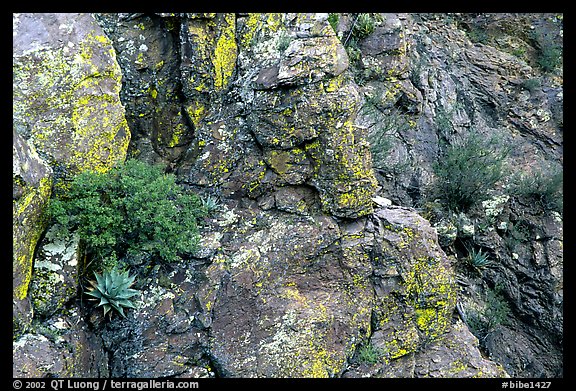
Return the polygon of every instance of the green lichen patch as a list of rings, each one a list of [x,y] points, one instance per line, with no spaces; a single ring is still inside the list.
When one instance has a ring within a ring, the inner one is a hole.
[[[47,223],[46,216],[44,212],[51,193],[51,189],[52,181],[50,177],[41,178],[38,188],[29,190],[26,196],[13,203],[13,292],[15,300],[23,300],[27,295],[32,273],[33,259],[36,246],[39,239]]]
[[[294,185],[304,183],[310,176],[312,172],[311,164],[305,152],[302,148],[295,148],[288,150],[269,150],[264,153],[264,158],[269,167],[284,181],[289,184]]]
[[[64,180],[86,169],[105,171],[117,162],[124,160],[130,134],[119,95],[121,84],[121,73],[110,40],[94,28],[78,38],[78,43],[31,52],[15,59],[13,66],[14,74],[14,108],[15,126],[17,130],[29,129],[31,139],[39,154],[47,159],[53,167],[63,168],[55,178],[55,192],[65,191]]]
[[[415,213],[401,208],[385,208],[375,212],[381,228],[376,252],[379,258],[374,262],[375,274],[382,276],[377,295],[373,316],[373,322],[377,343],[384,353],[387,360],[392,360],[413,352],[426,343],[440,339],[450,331],[456,299],[456,291],[454,283],[454,275],[446,256],[438,245],[435,232],[428,222]]]
[[[209,99],[207,95],[211,90],[220,91],[226,89],[230,82],[236,67],[236,62],[238,54],[238,45],[236,39],[236,16],[232,13],[218,15],[213,19],[193,19],[188,21],[186,25],[187,31],[187,43],[190,47],[188,60],[194,64],[183,72],[183,78],[190,97]]]

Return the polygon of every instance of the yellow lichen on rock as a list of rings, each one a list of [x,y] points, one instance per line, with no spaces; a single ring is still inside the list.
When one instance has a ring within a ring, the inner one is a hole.
[[[29,189],[24,198],[13,202],[13,269],[14,273],[20,275],[16,280],[18,283],[13,287],[14,297],[18,300],[22,300],[27,296],[29,284],[32,276],[32,268],[35,249],[38,241],[47,222],[44,211],[51,194],[52,181],[50,177],[45,177],[40,180],[39,185],[36,189]]]
[[[218,91],[226,88],[233,73],[236,65],[237,53],[237,47],[235,31],[236,27],[235,14],[226,14],[223,19],[223,21],[220,25],[222,28],[219,36],[215,43],[213,62],[215,72],[214,77],[214,86],[216,91]]]

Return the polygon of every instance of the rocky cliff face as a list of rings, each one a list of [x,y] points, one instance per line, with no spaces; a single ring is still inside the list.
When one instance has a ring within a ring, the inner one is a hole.
[[[435,166],[449,145],[473,130],[486,135],[499,133],[513,149],[506,162],[518,172],[539,162],[562,164],[562,85],[561,52],[546,52],[551,47],[561,51],[562,15],[463,14],[459,15],[401,14],[178,14],[14,15],[14,246],[14,376],[213,377],[554,377],[562,376],[562,214],[515,191],[504,178],[489,191],[489,197],[465,212],[447,210],[434,198]],[[220,201],[219,211],[202,222],[200,248],[191,258],[167,265],[143,265],[138,269],[136,309],[110,321],[82,300],[81,248],[77,237],[59,237],[41,216],[48,198],[65,192],[65,181],[82,170],[104,170],[127,156],[167,166],[183,186]],[[470,248],[482,248],[492,263],[469,268]]]

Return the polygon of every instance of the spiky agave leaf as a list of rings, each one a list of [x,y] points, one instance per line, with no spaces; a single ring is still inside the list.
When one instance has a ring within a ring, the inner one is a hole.
[[[492,264],[492,260],[490,259],[488,254],[482,252],[482,248],[478,251],[472,248],[471,248],[468,255],[467,260],[470,265],[478,270],[480,270],[489,266]]]
[[[130,276],[128,272],[120,272],[115,269],[111,271],[106,271],[101,275],[95,272],[96,281],[90,281],[92,289],[86,293],[91,296],[96,300],[100,299],[98,306],[103,306],[104,316],[109,313],[111,318],[113,309],[123,317],[126,317],[123,308],[136,308],[129,299],[137,295],[140,291],[129,288],[134,282],[135,276]]]

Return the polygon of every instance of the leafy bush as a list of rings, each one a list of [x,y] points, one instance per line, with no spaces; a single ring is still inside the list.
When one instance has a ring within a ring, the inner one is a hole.
[[[501,294],[501,288],[497,286],[492,290],[489,289],[486,295],[484,307],[480,311],[470,310],[466,313],[466,322],[471,332],[481,341],[483,341],[487,335],[499,325],[506,323],[511,311],[509,306],[505,299]]]
[[[355,38],[351,38],[345,48],[349,58],[350,64],[354,64],[360,61],[362,57],[362,53]]]
[[[536,61],[541,70],[545,72],[551,72],[562,63],[563,50],[562,46],[557,44],[549,35],[537,29],[533,33],[532,37],[537,44],[537,56]]]
[[[537,89],[541,88],[541,83],[539,79],[537,78],[528,78],[523,81],[520,85],[520,87],[530,92],[531,93],[535,92]]]
[[[403,134],[409,131],[411,126],[408,118],[397,109],[393,108],[384,110],[378,109],[378,102],[373,102],[367,96],[366,103],[362,108],[363,112],[375,118],[375,122],[367,137],[370,145],[373,163],[373,167],[385,171],[391,171],[393,167],[390,162],[390,154],[394,145],[394,138],[396,134]]]
[[[560,46],[554,45],[549,46],[545,45],[540,49],[538,58],[537,62],[541,69],[545,72],[550,72],[554,70],[561,63],[562,49]]]
[[[563,168],[561,164],[550,162],[541,162],[524,171],[515,174],[511,181],[510,193],[515,196],[522,197],[539,202],[546,210],[555,210],[562,213],[563,205]]]
[[[129,287],[134,283],[135,276],[129,276],[128,271],[122,272],[115,270],[106,271],[101,275],[94,273],[97,281],[89,281],[93,288],[86,294],[94,297],[94,300],[100,300],[99,306],[103,306],[104,316],[108,315],[112,317],[112,309],[119,313],[122,317],[126,317],[124,313],[124,308],[135,308],[134,304],[129,300],[134,296],[138,294],[138,291]]]
[[[283,31],[279,37],[277,43],[277,47],[280,52],[284,52],[289,46],[292,40],[290,36],[287,32]]]
[[[49,210],[54,220],[62,225],[66,231],[77,231],[84,244],[87,255],[100,261],[100,270],[113,268],[116,259],[128,255],[140,255],[145,254],[163,261],[175,261],[180,254],[191,253],[197,248],[198,239],[197,218],[206,215],[200,200],[195,194],[189,194],[177,185],[173,174],[164,174],[161,167],[151,165],[135,160],[129,160],[105,173],[87,172],[80,173],[72,182],[66,198],[52,200]]]
[[[356,19],[353,27],[352,34],[359,39],[365,38],[373,32],[375,27],[375,20],[373,16],[369,13],[360,13]]]
[[[328,17],[328,21],[331,26],[336,33],[337,31],[337,30],[339,22],[339,14],[337,13],[330,13]]]
[[[434,196],[440,198],[450,210],[465,211],[478,202],[485,200],[496,183],[502,179],[505,174],[505,160],[510,151],[510,146],[504,146],[500,137],[496,135],[490,137],[482,134],[477,131],[471,131],[467,136],[457,139],[448,147],[445,153],[433,167],[437,177],[434,188]]]
[[[466,31],[466,33],[471,42],[476,43],[487,44],[490,38],[488,33],[485,28],[473,25]]]
[[[510,315],[511,310],[505,298],[501,295],[501,287],[497,286],[492,290],[488,290],[486,298],[486,307],[483,313],[485,320],[485,327],[488,332],[493,330],[496,326],[507,323],[507,319]]]

